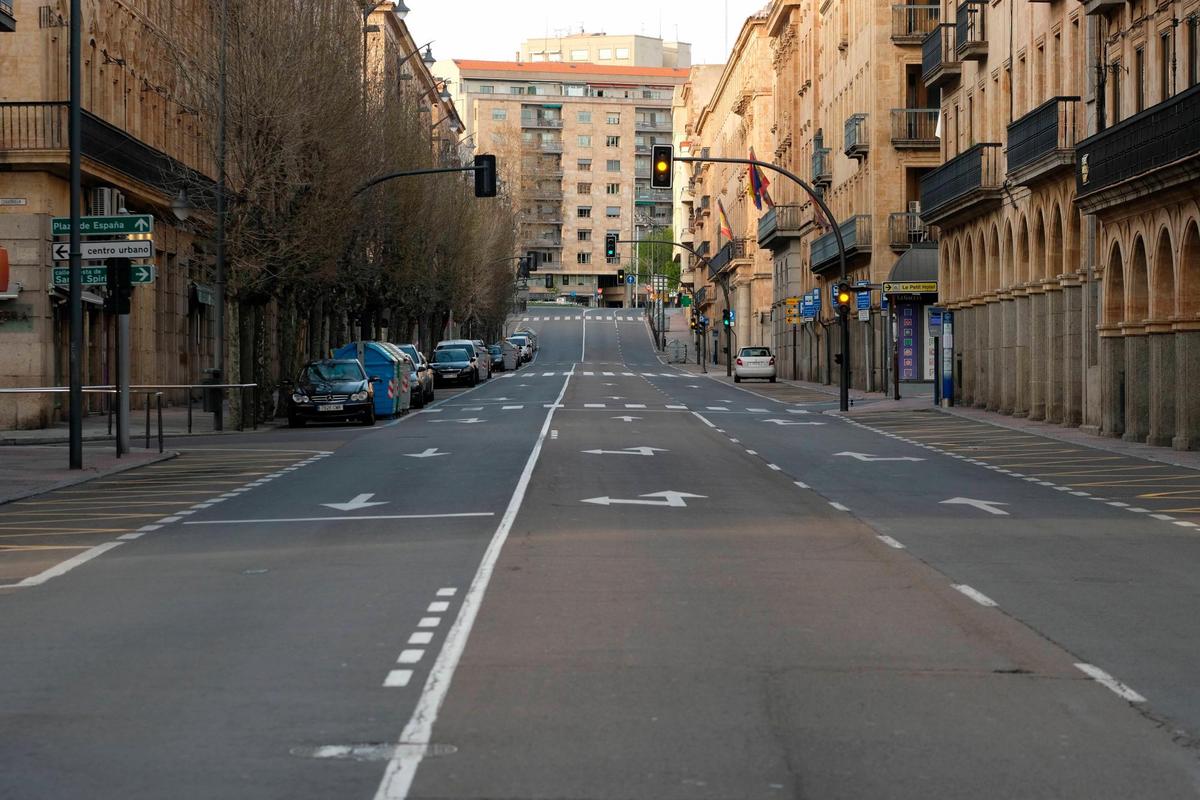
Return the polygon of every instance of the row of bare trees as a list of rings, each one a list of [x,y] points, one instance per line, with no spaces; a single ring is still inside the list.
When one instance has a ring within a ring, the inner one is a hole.
[[[388,181],[356,196],[353,190],[369,177],[387,172],[457,164],[458,153],[438,150],[431,124],[430,95],[412,73],[422,67],[418,57],[374,45],[366,65],[363,59],[363,6],[354,0],[291,0],[269,5],[256,0],[228,0],[225,92],[228,188],[226,238],[229,377],[273,389],[296,372],[302,362],[358,338],[415,341],[425,350],[452,329],[481,337],[499,336],[513,299],[516,223],[510,200],[503,198],[475,199],[468,175],[436,175]],[[214,160],[219,101],[219,3],[211,3],[207,26],[190,46],[175,48],[179,70],[204,119],[214,121]],[[269,400],[260,411],[271,414]]]

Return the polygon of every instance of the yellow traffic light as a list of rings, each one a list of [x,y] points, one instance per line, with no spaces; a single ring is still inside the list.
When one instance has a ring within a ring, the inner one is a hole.
[[[838,293],[837,300],[839,304],[847,304],[850,302],[851,296],[848,291],[843,290]]]

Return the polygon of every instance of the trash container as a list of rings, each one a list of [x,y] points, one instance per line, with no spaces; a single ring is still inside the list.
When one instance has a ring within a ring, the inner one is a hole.
[[[402,405],[402,389],[409,383],[402,359],[403,354],[390,350],[387,343],[373,342],[353,342],[334,351],[334,358],[359,360],[368,376],[380,379],[374,386],[374,397],[376,416],[381,417],[394,417],[407,407],[407,401]]]
[[[519,369],[521,362],[521,350],[513,343],[507,340],[503,340],[500,344],[502,350],[505,370],[508,371]]]
[[[379,344],[401,361],[398,367],[399,380],[396,390],[397,413],[403,414],[412,408],[412,393],[417,390],[416,366],[411,356],[394,343],[383,342]]]

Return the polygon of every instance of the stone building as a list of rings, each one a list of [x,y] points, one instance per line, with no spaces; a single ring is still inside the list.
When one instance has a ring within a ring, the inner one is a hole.
[[[633,245],[620,244],[621,257],[606,259],[605,236],[614,232],[626,241],[644,237],[655,227],[671,227],[671,192],[650,188],[650,157],[652,145],[672,143],[672,93],[687,77],[687,70],[652,66],[613,66],[602,63],[510,62],[455,60],[436,67],[448,79],[475,150],[498,154],[502,176],[520,211],[519,245],[523,251],[538,253],[541,263],[529,282],[529,299],[558,299],[583,305],[626,306],[635,300],[632,288],[618,283],[618,270],[627,268]],[[636,285],[643,294],[649,277],[643,275]]]
[[[614,35],[602,33],[577,32],[578,33],[528,39],[522,42],[519,60],[526,62],[565,62],[572,63],[587,62],[603,65],[664,67],[685,69],[691,66],[691,48],[689,43],[664,41],[660,38],[641,35]]]

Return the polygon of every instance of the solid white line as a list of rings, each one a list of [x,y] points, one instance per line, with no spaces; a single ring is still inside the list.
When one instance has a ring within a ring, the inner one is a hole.
[[[849,512],[851,510],[844,505],[840,503],[832,501],[828,504],[836,510],[845,512]]]
[[[443,601],[436,601],[431,603],[427,608],[427,612],[439,613],[447,611],[449,608],[449,602]]]
[[[904,545],[892,537],[884,534],[877,534],[878,538],[887,545],[895,549],[905,549]]]
[[[990,598],[966,584],[953,584],[953,588],[983,606],[988,607],[997,607],[998,604]]]
[[[413,674],[413,670],[392,670],[387,676],[383,685],[385,688],[399,688],[406,687],[411,680]]]
[[[555,408],[548,413],[512,495],[508,506],[484,554],[477,571],[465,595],[458,615],[447,633],[446,640],[431,670],[411,716],[398,740],[406,746],[400,748],[388,763],[375,796],[376,800],[405,800],[432,736],[432,730],[460,661],[498,559],[521,507],[553,419]],[[561,403],[570,382],[569,378],[564,382],[554,407]]]
[[[698,412],[692,411],[691,413],[709,427],[714,429],[717,427],[700,414]]]
[[[51,579],[62,575],[110,550],[123,545],[121,541],[111,541],[94,547],[55,565],[36,575],[25,578],[11,586],[24,587],[40,585]]]
[[[430,644],[433,639],[433,632],[421,631],[419,632],[414,632],[409,638],[407,644]]]
[[[580,361],[581,363],[586,362],[586,319],[581,327],[582,333],[581,354]]]
[[[405,664],[414,664],[419,662],[423,657],[426,652],[422,649],[406,649],[400,653],[396,663]]]
[[[1130,702],[1137,703],[1145,702],[1147,699],[1131,688],[1120,682],[1104,671],[1093,665],[1085,663],[1076,663],[1075,666],[1087,675],[1122,698]]]
[[[495,516],[495,512],[466,512],[462,513],[402,515],[348,516],[299,518],[249,519],[188,521],[184,525],[250,524],[314,522],[339,521],[372,520],[424,519],[451,518],[489,517]]]
[[[452,587],[448,587],[446,588],[442,588],[437,591],[437,596],[446,597],[453,597],[457,593],[457,589]]]

